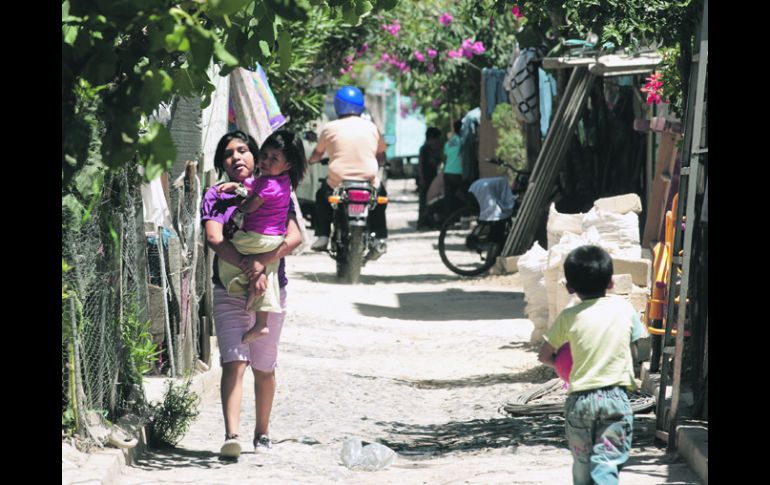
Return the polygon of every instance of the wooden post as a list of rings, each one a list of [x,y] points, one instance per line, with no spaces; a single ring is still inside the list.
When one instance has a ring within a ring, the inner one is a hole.
[[[669,133],[661,133],[656,165],[655,174],[652,185],[651,193],[648,203],[647,217],[644,228],[644,234],[642,240],[642,247],[650,249],[660,240],[660,232],[665,219],[666,206],[678,151],[675,142],[680,138],[676,135]]]

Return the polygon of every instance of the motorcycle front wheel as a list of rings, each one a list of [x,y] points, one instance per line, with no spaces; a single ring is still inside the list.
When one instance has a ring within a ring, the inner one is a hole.
[[[439,254],[443,263],[454,273],[464,276],[475,276],[483,274],[493,266],[502,248],[500,243],[488,240],[491,226],[478,222],[478,211],[470,207],[464,207],[449,215],[442,225],[439,236],[438,246]]]
[[[341,283],[357,284],[359,280],[362,264],[363,266],[364,238],[364,232],[365,228],[360,226],[350,226],[349,237],[344,251],[340,251],[337,256],[337,275]]]

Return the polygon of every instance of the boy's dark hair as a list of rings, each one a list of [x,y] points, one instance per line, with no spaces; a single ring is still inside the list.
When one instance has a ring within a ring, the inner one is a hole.
[[[431,139],[436,139],[441,137],[441,132],[438,128],[434,127],[429,127],[426,132],[426,140]]]
[[[461,131],[462,125],[462,121],[460,120],[456,120],[454,123],[453,128],[455,133],[459,135]]]
[[[251,136],[239,130],[237,130],[226,134],[221,138],[216,148],[213,163],[217,172],[220,177],[224,171],[224,153],[227,146],[232,140],[236,138],[246,143],[256,162],[259,150],[256,140]]]
[[[611,256],[599,246],[583,245],[571,251],[564,262],[564,271],[567,283],[577,294],[594,295],[603,293],[607,288],[613,274],[613,266]]]
[[[301,136],[287,130],[278,130],[271,134],[262,144],[262,149],[268,147],[281,150],[290,166],[288,173],[289,174],[293,190],[295,190],[305,175],[307,168],[307,160],[304,147]]]

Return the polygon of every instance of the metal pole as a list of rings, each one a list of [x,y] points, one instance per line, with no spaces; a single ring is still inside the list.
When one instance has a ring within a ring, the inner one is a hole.
[[[675,350],[674,369],[672,386],[673,388],[669,431],[668,450],[673,451],[676,447],[676,429],[678,417],[681,388],[681,379],[684,339],[684,326],[686,315],[693,234],[697,224],[695,217],[695,202],[699,178],[701,141],[703,118],[703,104],[702,100],[705,90],[706,69],[708,60],[708,36],[706,28],[708,21],[708,0],[706,0],[700,27],[697,73],[691,71],[691,76],[697,75],[695,93],[691,93],[695,99],[693,122],[691,126],[693,137],[689,160],[689,170],[686,202],[686,222],[687,226],[684,230],[684,237],[682,273],[680,292],[680,301],[676,324],[677,332],[675,343]]]
[[[157,225],[157,242],[159,253],[160,264],[161,282],[163,297],[165,327],[167,338],[167,344],[169,359],[171,367],[171,377],[176,377],[175,363],[174,359],[173,342],[173,337],[171,332],[169,316],[168,301],[168,290],[167,277],[165,267],[165,261],[162,237],[162,227]]]

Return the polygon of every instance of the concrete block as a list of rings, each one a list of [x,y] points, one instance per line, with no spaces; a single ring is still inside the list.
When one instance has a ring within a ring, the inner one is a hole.
[[[497,260],[499,261],[502,259],[504,269],[505,269],[506,273],[510,274],[518,272],[518,260],[519,256],[510,256],[512,257],[500,258]]]
[[[648,288],[643,288],[633,285],[631,292],[627,297],[629,301],[636,311],[643,315],[646,310],[647,303],[649,299],[649,292]]]
[[[631,274],[614,274],[612,278],[613,282],[613,288],[607,292],[611,294],[622,295],[628,295],[632,292],[633,286],[633,280]]]
[[[703,481],[704,485],[708,485],[708,429],[702,426],[682,425],[677,427],[677,450],[679,455],[683,457],[690,467],[699,477]]]
[[[637,342],[638,351],[639,355],[639,361],[649,361],[651,353],[651,337],[650,336],[639,339]]]
[[[641,201],[638,195],[633,193],[599,199],[594,202],[594,207],[600,210],[610,212],[621,214],[625,214],[629,212],[641,213],[642,209]]]
[[[612,257],[613,263],[614,274],[630,274],[632,278],[633,284],[642,287],[650,287],[651,269],[651,261],[643,258],[635,259],[628,258]]]

